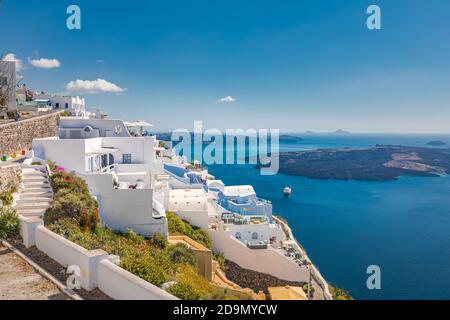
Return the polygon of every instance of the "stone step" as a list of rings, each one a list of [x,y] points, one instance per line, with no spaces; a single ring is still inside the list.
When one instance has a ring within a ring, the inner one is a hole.
[[[46,186],[42,186],[26,187],[23,189],[22,189],[21,193],[26,193],[43,192],[52,192],[50,185]]]
[[[30,177],[26,176],[27,177],[23,177],[22,182],[23,180],[24,184],[27,182],[41,182],[48,183],[48,179],[46,177],[42,176],[43,177],[38,176],[34,176]]]
[[[37,171],[30,171],[26,172],[22,172],[22,176],[26,177],[33,176],[45,176],[45,177],[47,176],[45,172]]]
[[[19,195],[19,199],[26,199],[30,198],[39,197],[53,198],[53,193],[48,189],[44,189],[40,191],[35,191],[21,192]]]
[[[28,217],[33,216],[38,216],[42,217],[45,213],[45,210],[41,209],[16,209],[16,212],[21,215],[24,216]]]
[[[23,183],[23,184],[25,187],[26,188],[36,187],[45,186],[49,186],[49,182],[47,181],[28,181],[24,180]]]
[[[42,172],[46,171],[45,168],[33,167],[31,168],[23,168],[22,171],[23,173],[30,172]]]
[[[25,203],[17,203],[15,207],[17,209],[15,210],[26,209],[46,209],[51,206],[51,202],[47,201],[43,202],[39,202]]]
[[[19,198],[16,202],[17,204],[18,205],[30,203],[51,203],[53,199],[52,198],[51,196],[46,197],[42,196],[38,196],[22,198],[20,195]]]

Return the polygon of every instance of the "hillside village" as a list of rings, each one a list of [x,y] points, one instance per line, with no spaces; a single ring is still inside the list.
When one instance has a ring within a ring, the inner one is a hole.
[[[274,215],[271,201],[259,198],[252,185],[227,186],[199,163],[178,155],[170,142],[161,141],[153,132],[153,125],[143,120],[116,119],[97,109],[88,111],[85,99],[77,96],[59,95],[29,90],[24,84],[16,85],[14,62],[1,61],[0,82],[4,88],[0,121],[0,167],[2,208],[0,219],[8,220],[0,236],[8,247],[16,248],[31,260],[40,257],[51,265],[45,272],[53,275],[65,294],[75,294],[82,298],[143,299],[292,299],[296,300],[333,299],[334,293],[293,236],[287,222]],[[70,271],[72,267],[80,287],[70,288],[64,283],[72,274],[61,275],[61,270]]]

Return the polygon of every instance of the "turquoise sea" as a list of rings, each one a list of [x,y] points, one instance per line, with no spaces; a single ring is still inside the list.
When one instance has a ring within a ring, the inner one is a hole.
[[[329,282],[348,290],[355,299],[450,299],[450,177],[402,177],[396,181],[378,182],[315,180],[281,174],[263,177],[252,165],[210,165],[209,171],[228,185],[241,184],[250,184],[254,186],[259,196],[272,201],[275,214],[280,215],[288,221],[296,237],[306,249],[310,257]],[[450,148],[450,136],[400,135],[334,135],[304,134],[302,142],[281,144],[281,151],[313,149],[327,147],[369,147],[378,144],[396,144],[412,146],[425,146],[430,140],[443,140]],[[381,290],[369,291],[366,286],[367,275],[366,270],[369,265],[381,266]],[[291,186],[293,190],[292,197],[287,199],[282,196],[283,186]]]

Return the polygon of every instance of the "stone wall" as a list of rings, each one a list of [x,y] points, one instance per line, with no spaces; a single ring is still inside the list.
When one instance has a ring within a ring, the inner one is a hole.
[[[10,165],[0,166],[0,193],[6,192],[10,191],[13,187],[17,187],[21,180],[21,168],[19,164],[12,164]]]
[[[247,269],[242,268],[237,264],[231,261],[226,260],[225,274],[228,279],[242,287],[246,288],[250,288],[257,291],[263,291],[264,293],[268,293],[267,288],[272,287],[286,286],[286,285],[303,287],[306,283],[302,282],[288,281],[279,279],[271,275]]]
[[[59,112],[44,115],[16,122],[8,123],[0,125],[0,157],[3,155],[10,155],[15,152],[19,154],[22,149],[31,149],[33,139],[57,136],[60,114]]]

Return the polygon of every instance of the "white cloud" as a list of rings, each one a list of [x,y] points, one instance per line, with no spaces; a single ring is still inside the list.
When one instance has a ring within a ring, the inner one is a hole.
[[[7,61],[11,61],[16,62],[16,72],[23,70],[23,65],[21,60],[14,55],[16,54],[10,53],[6,54],[2,59],[2,60]]]
[[[221,98],[217,100],[216,99],[216,103],[222,103],[220,104],[227,103],[232,103],[236,101],[236,98],[235,98],[231,96],[226,96]]]
[[[56,68],[60,67],[61,64],[59,60],[55,59],[39,58],[41,59],[28,59],[28,62],[33,66],[37,68],[43,68],[47,69]]]
[[[98,78],[97,80],[80,80],[70,81],[66,86],[66,91],[73,91],[91,93],[109,92],[114,93],[123,93],[126,89],[120,87],[115,84],[103,79]]]

